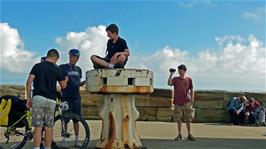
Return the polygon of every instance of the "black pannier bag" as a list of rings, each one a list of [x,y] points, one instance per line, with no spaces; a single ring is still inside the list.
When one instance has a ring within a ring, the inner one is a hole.
[[[0,102],[1,104],[2,100],[4,100],[8,101],[10,98],[11,102],[11,106],[10,110],[8,114],[8,126],[10,126],[17,122],[22,116],[26,114],[27,107],[26,106],[26,100],[21,100],[19,97],[10,95],[5,95],[0,97]],[[24,127],[25,125],[22,120],[16,124],[15,127]]]

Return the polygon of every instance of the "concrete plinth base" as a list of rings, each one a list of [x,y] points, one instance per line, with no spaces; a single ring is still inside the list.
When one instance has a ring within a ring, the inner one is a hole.
[[[102,128],[101,137],[99,142],[97,142],[96,147],[99,148],[113,148],[118,149],[129,148],[133,149],[136,148],[140,148],[142,145],[138,135],[137,136],[136,127],[136,119],[138,118],[139,114],[135,106],[135,95],[131,95],[125,94],[124,95],[118,94],[107,94],[109,95],[104,95],[104,103],[102,108],[99,114],[102,119]]]
[[[136,69],[99,69],[97,70],[86,71],[86,89],[92,93],[103,94],[104,102],[101,110],[99,114],[102,119],[102,130],[100,140],[96,145],[96,148],[107,149],[135,149],[142,148],[142,144],[136,131],[136,121],[139,116],[139,112],[137,110],[135,106],[135,94],[145,94],[153,92],[153,74],[150,70]]]

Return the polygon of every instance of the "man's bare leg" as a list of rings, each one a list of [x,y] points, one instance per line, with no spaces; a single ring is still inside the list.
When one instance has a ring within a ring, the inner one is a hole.
[[[181,134],[182,122],[178,122],[177,124],[178,134]]]
[[[188,122],[186,124],[188,135],[191,135],[191,124],[192,123]]]
[[[74,122],[74,125],[75,137],[79,136],[79,123],[78,122]],[[76,139],[77,139],[77,138],[76,137]]]
[[[40,147],[41,140],[42,136],[41,137],[42,131],[42,127],[35,127],[34,130],[33,145],[35,147]]]
[[[53,136],[53,128],[45,127],[45,148],[50,147],[51,147]]]
[[[126,61],[126,57],[124,55],[120,55],[114,59],[109,62],[112,64],[122,64]]]
[[[108,63],[104,60],[99,58],[95,55],[92,55],[91,58],[91,62],[92,60],[93,64],[99,65],[104,67],[109,68],[109,63]]]

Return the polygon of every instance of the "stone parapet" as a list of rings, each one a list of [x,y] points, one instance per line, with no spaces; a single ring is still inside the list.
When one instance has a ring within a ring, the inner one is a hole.
[[[195,103],[194,101],[195,115],[194,122],[227,122],[229,117],[229,116],[226,110],[226,106],[228,102],[228,100],[235,96],[237,96],[243,92],[237,92],[210,90],[202,91],[198,90],[200,91],[195,91]],[[157,89],[155,88],[153,93],[149,95],[150,94],[141,94],[135,96],[136,106],[140,114],[139,120],[148,121],[174,121],[173,117],[172,94],[172,90],[168,89]],[[244,92],[249,97],[253,97],[258,100],[262,103],[266,103],[266,92]],[[87,98],[89,103],[99,103],[94,107],[99,107],[102,101],[102,96],[97,95],[93,94],[88,94],[89,97],[95,96],[95,99]],[[92,115],[87,117],[89,118],[100,119],[99,116],[88,113],[88,114],[84,113],[84,115]],[[95,102],[100,100],[101,102]],[[80,92],[84,92],[83,90]]]
[[[14,85],[8,84],[4,85],[6,84],[1,84],[0,87],[0,96],[7,95],[20,96],[21,99],[25,99],[26,95],[25,97],[25,87],[22,85]]]
[[[204,90],[203,90],[195,90],[195,99],[194,108],[196,109],[194,122],[227,122],[228,118],[228,115],[226,111],[226,106],[229,100],[234,96],[238,96],[241,92],[233,91]],[[173,121],[172,93],[172,90],[168,89],[162,89],[154,88],[154,92],[151,94],[143,94],[135,95],[136,106],[140,114],[139,120],[154,121]],[[98,114],[100,110],[103,103],[103,95],[87,92],[83,86],[80,91],[82,98],[82,106],[83,116],[88,119],[100,119]],[[0,85],[0,96],[7,95],[16,95],[20,94],[21,98],[25,98],[25,87],[21,85]],[[266,105],[266,92],[256,92],[248,91],[244,93],[249,97],[253,97]]]

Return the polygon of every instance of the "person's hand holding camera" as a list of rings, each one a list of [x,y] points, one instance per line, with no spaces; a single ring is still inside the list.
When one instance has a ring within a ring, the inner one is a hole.
[[[170,74],[174,74],[176,70],[177,69],[171,68],[169,70]]]

